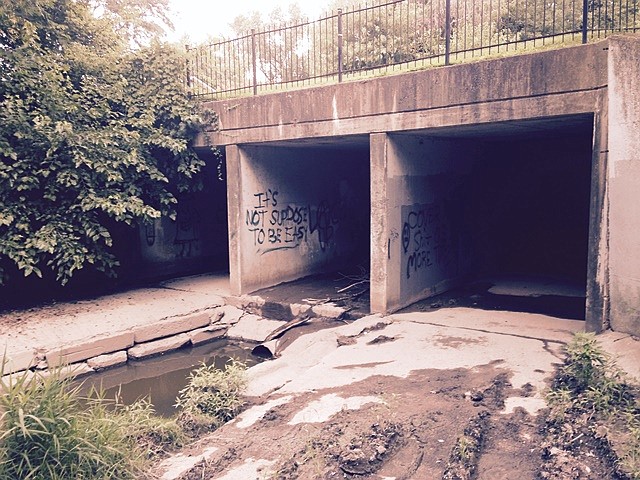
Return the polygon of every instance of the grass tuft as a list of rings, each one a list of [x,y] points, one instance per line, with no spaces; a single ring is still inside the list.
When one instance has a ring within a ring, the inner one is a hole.
[[[246,364],[236,359],[232,359],[222,370],[212,365],[204,364],[191,372],[187,386],[179,392],[176,402],[176,407],[180,408],[181,412],[178,417],[178,421],[185,430],[195,432],[204,429],[214,429],[235,417],[241,410],[244,405],[243,393],[247,385]]]
[[[127,426],[121,418],[108,412],[104,404],[96,402],[87,407],[79,393],[79,387],[70,385],[70,380],[62,378],[58,369],[46,374],[29,375],[25,374],[11,375],[0,383],[0,479],[27,479],[50,480],[75,479],[133,479],[142,477],[143,457],[125,433]]]
[[[595,335],[578,333],[566,349],[567,357],[557,376],[547,397],[551,409],[548,421],[558,426],[558,431],[571,430],[572,434],[579,429],[597,439],[607,449],[614,462],[618,477],[640,480],[640,407],[638,386],[631,383],[624,372],[619,369],[613,360],[598,344]],[[571,429],[564,426],[567,422],[571,424]]]

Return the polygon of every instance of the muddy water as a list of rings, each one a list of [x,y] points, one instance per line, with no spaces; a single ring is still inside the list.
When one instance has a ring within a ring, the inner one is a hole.
[[[158,414],[167,417],[175,413],[174,403],[179,391],[187,384],[187,377],[192,370],[203,362],[210,364],[214,363],[221,369],[232,357],[244,361],[250,366],[260,361],[249,353],[253,346],[233,344],[225,340],[221,340],[197,347],[180,350],[163,355],[140,361],[131,361],[126,365],[95,374],[85,379],[83,388],[88,391],[92,385],[105,391],[106,397],[113,399],[117,394],[124,404],[130,404],[143,397],[149,397]]]

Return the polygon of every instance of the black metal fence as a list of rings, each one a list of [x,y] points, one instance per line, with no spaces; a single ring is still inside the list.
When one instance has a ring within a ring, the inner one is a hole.
[[[317,20],[257,32],[253,30],[245,36],[187,49],[187,83],[193,95],[207,99],[229,98],[288,88],[336,82],[395,71],[404,71],[505,52],[533,48],[552,43],[585,43],[591,39],[604,37],[615,32],[640,32],[640,0],[387,0],[373,5],[337,11]]]

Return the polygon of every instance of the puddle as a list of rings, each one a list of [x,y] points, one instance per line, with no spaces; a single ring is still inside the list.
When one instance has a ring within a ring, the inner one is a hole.
[[[83,389],[86,393],[92,386],[103,389],[107,398],[114,398],[118,393],[124,404],[131,404],[143,397],[149,397],[157,413],[162,416],[169,417],[175,413],[174,403],[179,391],[186,386],[188,376],[191,371],[203,362],[210,364],[214,363],[218,368],[222,368],[232,357],[246,362],[249,367],[262,360],[251,355],[252,345],[244,345],[230,342],[226,340],[221,340],[197,347],[184,349],[139,361],[131,361],[126,365],[94,374],[84,379]]]

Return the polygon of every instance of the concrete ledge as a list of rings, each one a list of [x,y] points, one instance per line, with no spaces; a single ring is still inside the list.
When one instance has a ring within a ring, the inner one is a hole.
[[[127,352],[123,350],[110,354],[101,355],[87,360],[87,365],[95,370],[100,370],[124,364],[128,361]]]
[[[184,317],[175,317],[156,323],[135,328],[133,329],[135,343],[141,343],[178,334],[199,328],[207,325],[211,322],[210,312],[204,312]]]
[[[183,333],[175,336],[137,345],[130,348],[127,352],[128,358],[136,360],[156,355],[181,348],[185,346],[191,342],[190,338],[188,334]]]
[[[128,331],[109,336],[105,336],[88,340],[82,343],[50,351],[46,353],[46,359],[49,367],[55,367],[64,364],[71,364],[104,354],[128,348],[134,344],[134,336],[133,332]]]
[[[6,362],[4,366],[4,373],[11,373],[26,370],[37,365],[40,359],[39,359],[37,351],[29,349],[21,352],[8,352],[6,358]]]

